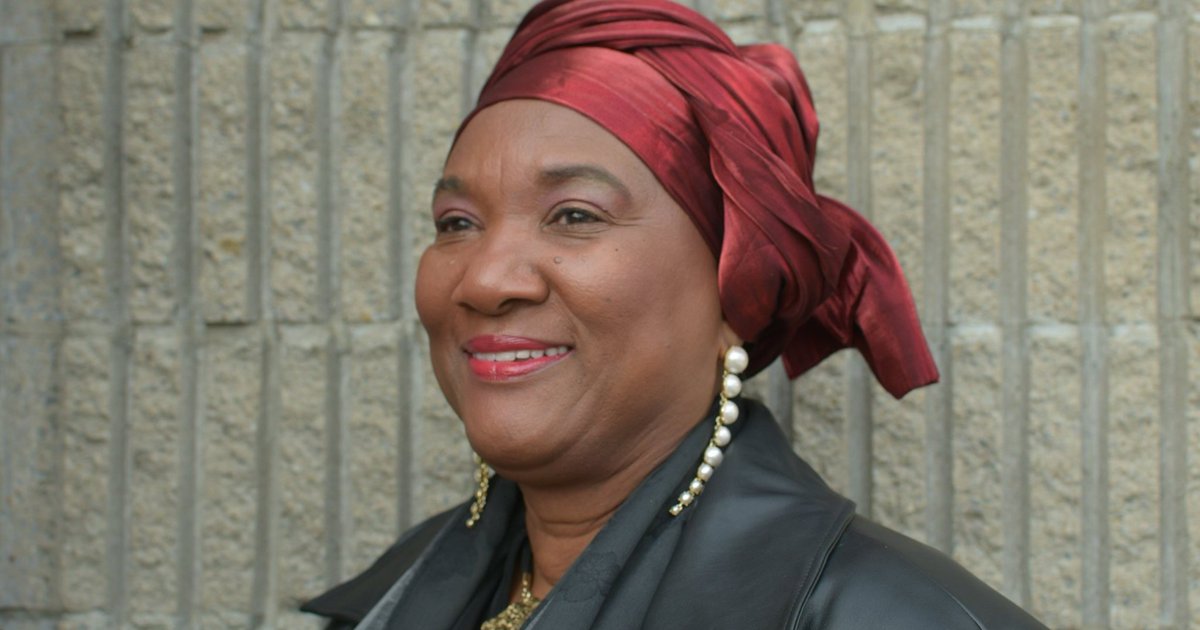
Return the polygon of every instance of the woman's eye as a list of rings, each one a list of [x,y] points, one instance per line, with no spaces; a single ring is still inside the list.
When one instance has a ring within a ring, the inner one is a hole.
[[[447,233],[458,232],[468,230],[473,227],[472,223],[466,218],[461,216],[448,216],[435,220],[435,226],[437,233]]]
[[[556,212],[553,218],[553,223],[570,225],[600,222],[602,220],[595,212],[575,207],[567,207],[561,209]]]

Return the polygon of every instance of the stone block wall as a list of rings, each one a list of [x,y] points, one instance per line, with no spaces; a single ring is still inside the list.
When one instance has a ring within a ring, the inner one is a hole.
[[[412,296],[415,261],[433,233],[425,205],[451,135],[530,0],[0,0],[0,628],[316,627],[296,603],[361,569],[408,525],[469,496],[470,453],[430,374]],[[912,284],[945,381],[896,403],[874,385],[859,359],[840,354],[793,384],[772,368],[753,385],[786,424],[796,449],[868,515],[943,549],[1056,628],[1183,628],[1200,619],[1200,231],[1200,0],[694,0],[740,42],[777,40],[797,51],[823,119],[817,187],[870,215],[894,246]]]

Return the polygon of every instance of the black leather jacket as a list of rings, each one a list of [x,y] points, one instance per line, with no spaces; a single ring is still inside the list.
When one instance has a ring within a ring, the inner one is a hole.
[[[623,505],[523,626],[529,630],[621,629],[921,629],[1040,628],[1044,626],[939,552],[854,514],[853,504],[829,489],[810,467],[796,456],[764,406],[743,399],[743,415],[723,463],[695,504],[673,519],[665,514],[675,495],[688,483],[711,427],[703,421]],[[386,628],[456,628],[472,626],[458,612],[486,574],[492,542],[511,536],[521,499],[514,483],[495,480],[484,517],[475,531],[464,527],[466,504],[426,521],[409,532],[364,573],[307,603],[302,609],[332,618],[331,627],[348,627],[360,621],[390,591]]]

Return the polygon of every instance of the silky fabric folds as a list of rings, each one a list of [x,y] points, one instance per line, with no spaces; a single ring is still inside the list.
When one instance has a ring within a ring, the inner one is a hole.
[[[937,380],[938,374],[922,332],[909,289],[894,255],[880,234],[853,209],[815,192],[812,177],[819,125],[809,90],[795,58],[786,48],[771,44],[738,47],[714,24],[690,9],[666,1],[550,0],[534,7],[518,27],[459,132],[480,109],[504,100],[529,98],[548,101],[573,109],[598,123],[632,149],[687,212],[718,260],[718,285],[724,319],[746,343],[751,359],[747,375],[753,375],[782,354],[788,374],[794,378],[841,348],[857,347],[884,388],[897,397]]]

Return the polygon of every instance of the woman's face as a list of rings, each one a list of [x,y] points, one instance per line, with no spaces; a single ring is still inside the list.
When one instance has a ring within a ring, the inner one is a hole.
[[[729,339],[720,314],[714,258],[691,221],[634,153],[599,125],[571,110],[537,100],[502,101],[476,114],[450,153],[431,208],[438,235],[421,259],[416,286],[417,308],[429,336],[433,367],[442,391],[463,421],[472,447],[501,472],[520,481],[553,469],[554,478],[612,473],[640,457],[664,457],[707,410],[715,393],[719,353]]]

